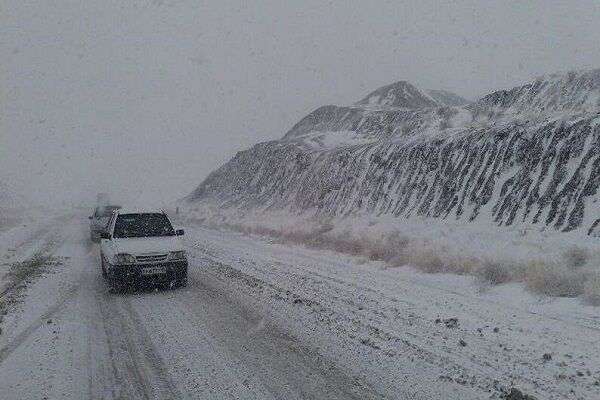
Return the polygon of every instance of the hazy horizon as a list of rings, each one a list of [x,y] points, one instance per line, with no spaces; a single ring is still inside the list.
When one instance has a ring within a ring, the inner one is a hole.
[[[495,90],[516,86],[541,75],[560,71],[600,67],[599,4],[593,1],[520,3],[463,1],[459,2],[357,2],[341,3],[264,1],[257,5],[233,2],[158,1],[112,2],[89,3],[62,2],[60,6],[12,1],[3,2],[0,51],[3,57],[0,141],[0,180],[36,203],[54,204],[71,203],[83,204],[93,201],[97,192],[109,192],[126,202],[141,198],[168,201],[185,196],[211,172],[239,151],[261,141],[278,138],[307,113],[323,104],[350,104],[378,87],[403,79],[426,89],[446,89],[472,100]]]

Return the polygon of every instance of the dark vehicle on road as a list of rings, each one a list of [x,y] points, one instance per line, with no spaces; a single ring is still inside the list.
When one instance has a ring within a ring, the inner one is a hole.
[[[107,226],[111,216],[114,211],[119,209],[122,207],[115,205],[106,205],[104,206],[97,206],[94,211],[93,215],[88,217],[90,221],[90,238],[92,242],[99,242],[101,233],[105,230]]]

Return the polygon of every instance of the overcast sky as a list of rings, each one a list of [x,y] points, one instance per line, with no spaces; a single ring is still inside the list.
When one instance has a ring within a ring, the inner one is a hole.
[[[541,74],[571,69],[600,67],[600,1],[586,1],[274,1],[124,0],[52,1],[0,0],[0,180],[36,201],[54,204],[65,201],[92,202],[97,191],[109,191],[122,199],[133,200],[140,197],[169,200],[188,194],[206,175],[237,152],[259,141],[281,137],[297,120],[320,105],[353,103],[378,86],[405,79],[425,88],[449,89],[472,100],[495,89],[512,87]]]

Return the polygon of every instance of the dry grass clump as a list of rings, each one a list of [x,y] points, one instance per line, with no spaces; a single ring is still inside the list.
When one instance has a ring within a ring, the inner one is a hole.
[[[590,253],[587,249],[575,246],[573,246],[564,252],[563,256],[565,263],[567,267],[575,268],[579,268],[584,266],[588,261],[590,257]]]
[[[367,247],[367,243],[352,237],[348,234],[343,234],[339,236],[334,236],[322,235],[322,248],[347,254],[355,256],[368,256],[366,249]]]
[[[408,262],[407,251],[409,240],[398,232],[394,232],[389,234],[375,237],[370,237],[366,234],[358,236],[349,231],[333,232],[333,226],[327,223],[323,223],[315,226],[311,229],[305,231],[295,230],[285,230],[278,235],[286,242],[293,243],[300,243],[312,248],[324,249],[356,256],[361,256],[373,261],[383,261],[394,266],[404,265]]]
[[[478,258],[470,256],[463,255],[451,257],[448,263],[451,267],[452,272],[462,275],[475,275],[480,267],[482,261]]]
[[[409,260],[410,264],[422,271],[428,273],[441,273],[448,272],[448,268],[446,264],[440,256],[438,251],[428,247],[420,247],[422,248],[415,247],[409,256]]]
[[[515,278],[515,269],[513,265],[497,260],[484,260],[482,264],[476,272],[476,275],[481,282],[495,286],[513,281]]]
[[[373,241],[368,241],[367,251],[369,260],[380,260],[398,266],[407,264],[409,260],[407,254],[407,250],[409,243],[409,239],[403,236],[399,232],[395,232]]]
[[[558,297],[576,297],[582,294],[584,290],[585,278],[585,274],[570,269],[563,265],[556,263],[543,262],[538,260],[529,263],[525,271],[525,281],[528,288],[536,293]]]
[[[585,301],[589,304],[596,306],[600,306],[600,272],[597,271],[589,274],[584,285],[584,290],[583,297]]]

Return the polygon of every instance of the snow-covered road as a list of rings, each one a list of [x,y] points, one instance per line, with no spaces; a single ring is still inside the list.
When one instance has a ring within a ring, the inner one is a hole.
[[[99,273],[97,247],[88,241],[87,220],[81,216],[65,219],[52,230],[52,241],[46,241],[46,231],[23,241],[24,247],[42,247],[54,260],[41,278],[23,278],[23,284],[17,285],[0,327],[0,399],[380,399],[464,399],[501,398],[501,391],[515,386],[542,399],[600,399],[600,352],[600,321],[598,310],[570,300],[549,301],[528,296],[516,284],[480,292],[469,278],[447,275],[424,275],[407,268],[385,269],[377,263],[363,262],[333,253],[274,243],[263,238],[187,226],[186,239],[190,261],[189,284],[183,289],[110,294]]]

